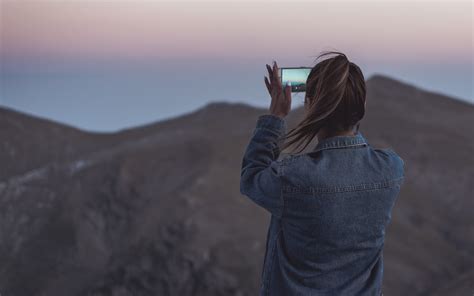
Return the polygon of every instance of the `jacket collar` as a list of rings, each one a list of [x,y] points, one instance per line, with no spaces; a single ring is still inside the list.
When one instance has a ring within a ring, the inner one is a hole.
[[[359,146],[367,146],[368,144],[366,140],[363,136],[360,131],[357,131],[355,135],[349,136],[336,136],[324,139],[318,142],[312,152],[316,152],[321,150],[341,148]]]

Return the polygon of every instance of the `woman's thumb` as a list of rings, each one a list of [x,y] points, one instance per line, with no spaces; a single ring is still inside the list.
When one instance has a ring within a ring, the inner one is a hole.
[[[291,98],[291,88],[292,90],[291,82],[287,82],[285,89],[285,94],[287,98]]]

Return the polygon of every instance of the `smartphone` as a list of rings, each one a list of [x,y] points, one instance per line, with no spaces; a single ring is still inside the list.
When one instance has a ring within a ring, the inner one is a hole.
[[[287,82],[291,82],[291,86],[292,92],[306,92],[306,81],[312,69],[311,67],[279,67],[280,73],[280,77],[283,88]]]

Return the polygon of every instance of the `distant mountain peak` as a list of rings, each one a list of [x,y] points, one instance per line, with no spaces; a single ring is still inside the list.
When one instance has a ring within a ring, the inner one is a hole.
[[[254,109],[254,107],[246,103],[240,102],[233,102],[217,101],[214,101],[207,103],[202,109],[212,110],[217,109],[233,109],[237,107],[250,108]]]
[[[388,76],[384,74],[379,73],[375,73],[369,77],[366,81],[367,84],[371,84],[376,85],[380,87],[384,87],[385,86],[390,85],[393,87],[420,89],[420,88],[413,84],[405,81]]]
[[[418,97],[418,95],[413,95],[420,92],[427,96],[431,96],[431,102],[435,99],[448,102],[448,104],[460,104],[464,107],[470,108],[474,105],[468,101],[464,99],[445,94],[439,91],[432,90],[426,89],[406,80],[402,80],[398,78],[394,78],[384,74],[379,73],[375,73],[366,80],[366,86],[382,91],[386,94],[390,94],[403,93],[412,95]]]
[[[244,102],[232,102],[218,101],[214,101],[208,103],[196,111],[199,113],[204,114],[219,112],[233,112],[231,113],[240,112],[245,112],[245,111],[249,112],[262,111],[263,108],[256,107]]]

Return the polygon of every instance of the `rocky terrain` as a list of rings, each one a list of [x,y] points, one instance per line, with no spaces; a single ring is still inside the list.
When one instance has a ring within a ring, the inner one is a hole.
[[[243,104],[212,103],[198,110],[172,119],[109,134],[91,133],[0,107],[0,292],[1,296],[66,295],[122,296],[129,295],[258,295],[269,215],[238,192],[242,156],[259,115],[268,111]],[[385,243],[384,295],[474,295],[474,113],[474,106],[380,75],[368,78],[367,113],[359,128],[372,146],[391,147],[404,159],[406,180],[394,210]],[[288,116],[288,124],[291,128],[302,118],[303,110],[299,107]]]

